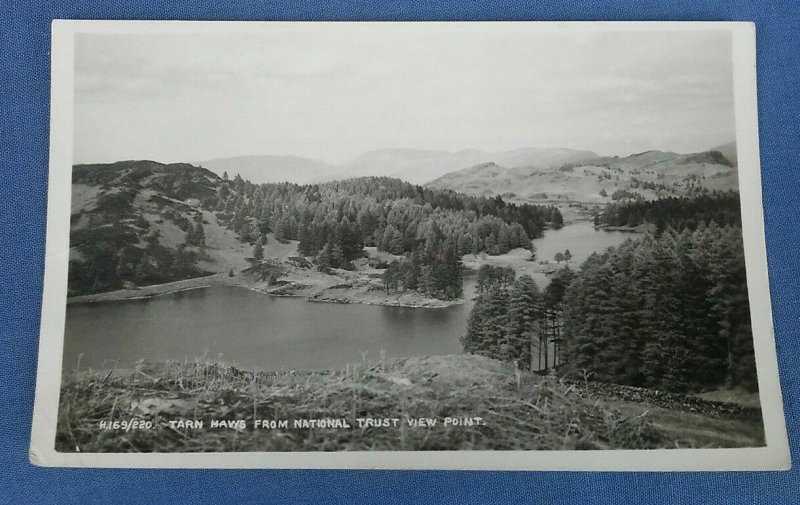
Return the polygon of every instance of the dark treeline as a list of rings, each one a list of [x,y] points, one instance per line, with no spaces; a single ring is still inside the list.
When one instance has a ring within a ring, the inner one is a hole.
[[[679,230],[687,229],[694,230],[701,224],[709,225],[712,221],[721,226],[740,225],[741,219],[739,192],[729,191],[727,192],[711,192],[690,198],[680,197],[663,198],[653,201],[636,200],[631,202],[611,204],[595,216],[595,225],[620,226],[635,226],[645,223],[654,223],[659,232],[668,228]]]
[[[732,226],[720,227],[713,223],[708,226],[700,224],[696,230],[668,231],[657,237],[651,235],[592,256],[585,262],[567,291],[564,300],[564,354],[566,371],[578,375],[588,373],[598,380],[675,391],[693,391],[725,385],[756,389],[756,377],[741,228]]]
[[[559,350],[561,338],[561,315],[565,291],[575,273],[566,267],[556,272],[547,288],[542,293],[533,279],[526,274],[516,279],[512,268],[483,265],[478,271],[477,286],[478,297],[467,321],[467,332],[462,341],[465,351],[505,361],[515,362],[520,369],[542,369],[558,363]]]
[[[478,283],[479,296],[469,318],[463,343],[466,351],[516,363],[522,368],[558,365],[561,373],[575,377],[588,377],[600,381],[681,392],[702,390],[724,386],[757,388],[741,229],[734,226],[719,227],[713,222],[707,226],[701,223],[694,231],[669,229],[657,236],[651,234],[591,256],[576,273],[562,268],[542,293],[531,279],[524,276],[515,281],[512,270],[483,271]],[[534,349],[544,354],[544,359],[531,356]],[[551,348],[554,356],[546,355]]]

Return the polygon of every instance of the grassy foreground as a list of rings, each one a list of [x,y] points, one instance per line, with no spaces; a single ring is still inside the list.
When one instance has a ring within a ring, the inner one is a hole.
[[[684,447],[718,447],[760,445],[760,420],[725,419],[713,414],[686,413],[652,405],[601,397],[580,386],[527,372],[519,372],[504,363],[477,356],[457,355],[397,359],[366,362],[335,372],[249,372],[219,364],[196,362],[140,363],[134,370],[67,373],[61,392],[56,448],[63,452],[283,451],[514,449],[638,449]],[[329,418],[344,420],[348,428],[293,427],[293,420]],[[150,429],[102,429],[101,423],[132,420],[153,421]],[[357,419],[398,418],[395,426],[358,426]],[[256,428],[253,420],[288,420],[287,428]],[[410,426],[407,419],[436,418],[434,426]],[[209,426],[214,419],[240,423],[237,428]],[[203,429],[192,428],[179,420],[204,420]],[[480,422],[461,421],[480,417]]]

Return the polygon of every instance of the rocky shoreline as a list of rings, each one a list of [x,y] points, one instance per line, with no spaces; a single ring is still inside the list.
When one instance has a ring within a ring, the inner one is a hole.
[[[305,299],[310,302],[327,303],[338,303],[342,304],[357,303],[369,305],[375,305],[396,307],[417,308],[442,308],[462,304],[464,299],[448,300],[441,300],[425,297],[417,293],[407,293],[386,295],[382,293],[378,294],[372,293],[365,293],[357,291],[343,292],[339,290],[327,290]]]

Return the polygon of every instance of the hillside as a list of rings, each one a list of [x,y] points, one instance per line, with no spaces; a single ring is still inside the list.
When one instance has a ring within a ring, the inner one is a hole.
[[[710,150],[719,152],[735,166],[738,166],[738,158],[736,144],[735,142],[732,142],[717,146],[710,149]]]
[[[366,176],[383,176],[397,178],[416,184],[423,184],[450,172],[478,164],[492,162],[506,166],[533,165],[540,167],[553,168],[572,162],[597,156],[594,152],[559,148],[527,148],[510,151],[490,153],[478,150],[464,150],[456,152],[412,149],[384,149],[366,153],[342,165],[338,171],[319,181]]]
[[[211,211],[216,200],[221,179],[211,171],[186,164],[163,164],[151,161],[127,161],[110,164],[78,165],[73,168],[71,215],[69,295],[80,295],[182,280],[246,267],[244,246],[231,231],[220,226]]]
[[[337,168],[322,161],[294,156],[285,156],[263,155],[261,156],[243,156],[215,159],[198,162],[199,166],[207,168],[221,176],[226,171],[231,179],[237,173],[243,178],[255,183],[291,182],[298,184],[305,184],[324,177],[335,171]]]
[[[748,447],[764,445],[759,409],[648,390],[583,382],[568,384],[556,379],[514,369],[512,365],[479,356],[452,355],[406,358],[357,363],[342,370],[314,372],[294,371],[252,372],[200,361],[155,363],[141,363],[133,370],[109,370],[67,373],[62,387],[56,447],[63,452],[110,452],[410,450],[559,450]],[[97,430],[97,426],[129,423],[133,421],[154,423],[149,429]],[[368,420],[389,420],[387,426],[358,426]],[[184,420],[203,421],[203,427],[187,427]],[[287,426],[263,426],[264,421],[285,421]],[[331,425],[310,428],[311,422]]]
[[[595,157],[564,163],[557,167],[523,166],[508,166],[492,162],[477,165],[444,175],[428,183],[427,187],[452,190],[478,196],[500,195],[504,198],[513,201],[607,203],[622,199],[641,198],[649,200],[665,196],[685,196],[708,190],[726,190],[739,188],[735,160],[735,145],[721,146],[732,160],[720,151],[714,150],[688,154],[656,151],[650,151],[625,157]]]

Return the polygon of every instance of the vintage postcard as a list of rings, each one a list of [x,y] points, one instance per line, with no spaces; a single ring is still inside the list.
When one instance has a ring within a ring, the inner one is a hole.
[[[374,23],[55,21],[52,33],[52,109],[46,256],[38,378],[30,457],[34,464],[51,466],[559,470],[781,470],[790,466],[771,320],[758,154],[754,25],[746,23]]]

